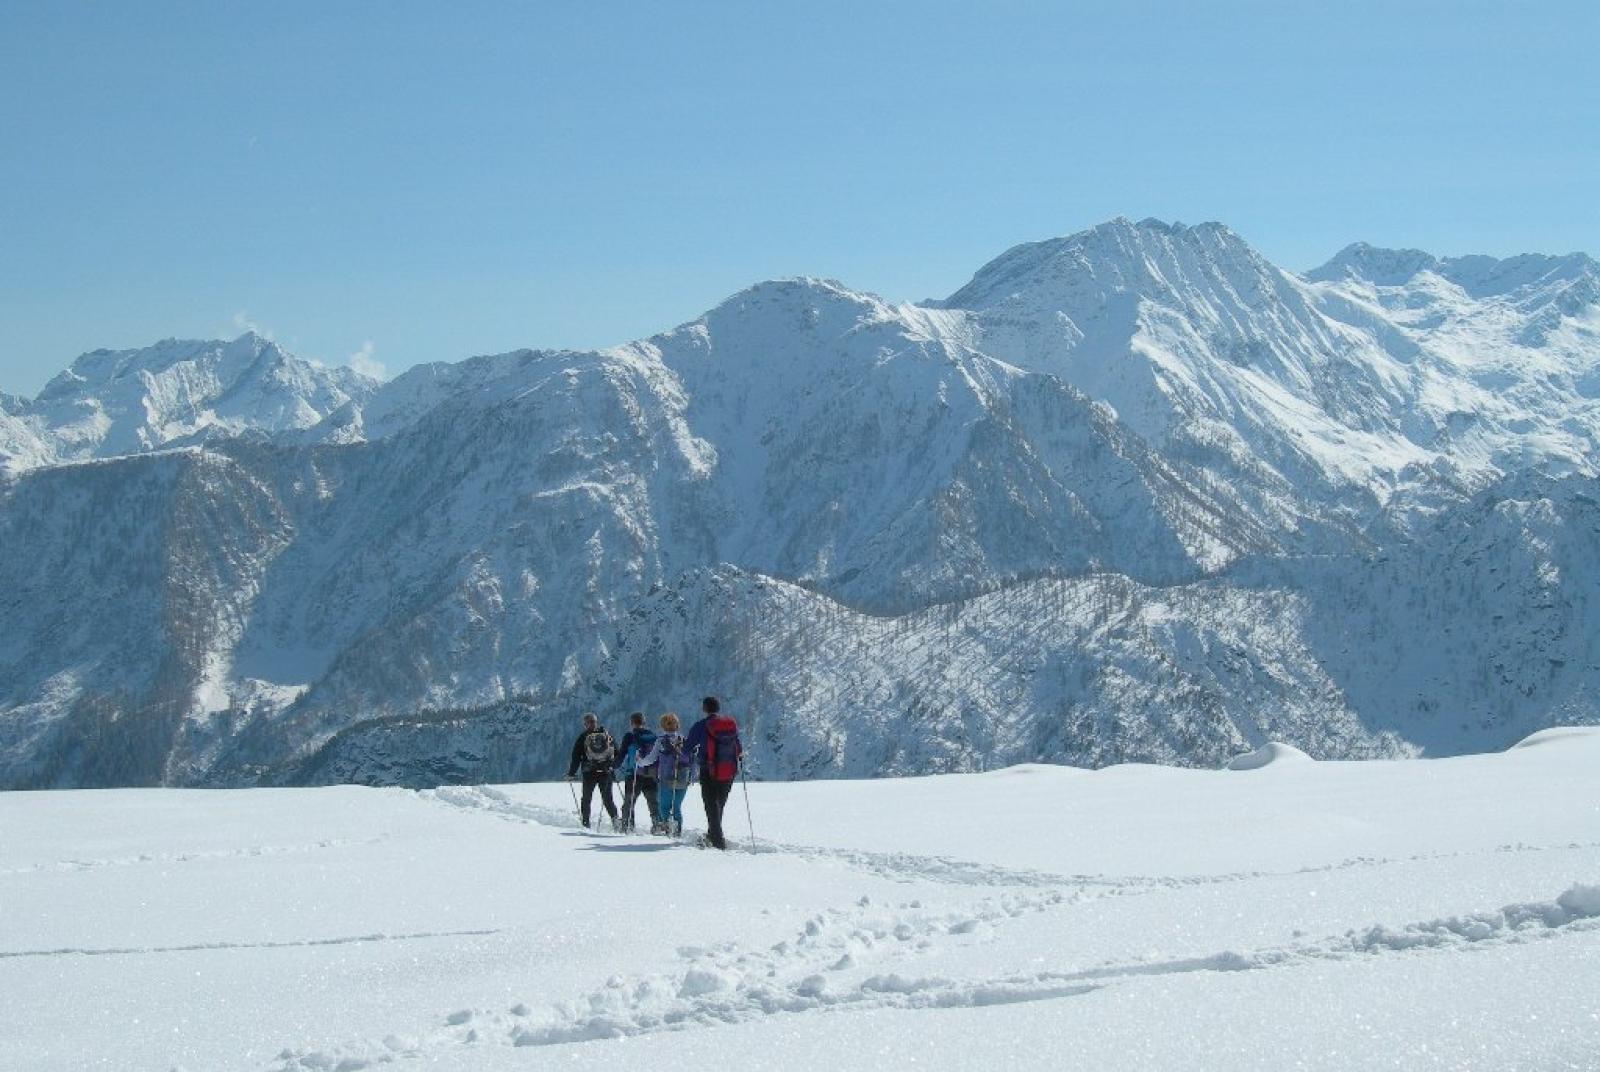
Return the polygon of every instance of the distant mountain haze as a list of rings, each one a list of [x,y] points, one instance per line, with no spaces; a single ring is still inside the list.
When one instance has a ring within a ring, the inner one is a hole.
[[[387,382],[301,360],[257,335],[85,354],[31,400],[0,394],[0,787],[348,782],[419,785],[548,777],[559,770],[579,711],[688,710],[708,691],[728,697],[761,777],[828,777],[972,770],[1031,760],[1208,764],[1275,740],[1327,759],[1497,750],[1547,725],[1598,722],[1599,630],[1600,265],[1584,255],[1446,258],[1354,244],[1303,276],[1273,266],[1225,226],[1121,220],[1004,252],[946,300],[901,306],[824,279],[766,281],[667,333],[601,352],[525,351],[415,367]]]

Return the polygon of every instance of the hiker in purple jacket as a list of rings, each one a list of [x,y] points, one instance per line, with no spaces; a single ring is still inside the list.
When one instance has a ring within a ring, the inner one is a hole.
[[[743,753],[736,720],[720,713],[720,701],[714,696],[707,696],[702,703],[703,716],[689,731],[684,744],[685,750],[699,762],[702,799],[707,817],[708,828],[705,843],[719,849],[727,848],[722,825],[723,813],[734,782],[738,776]]]
[[[668,712],[659,717],[660,733],[639,761],[639,769],[651,770],[657,789],[657,821],[652,823],[651,833],[675,837],[682,834],[682,802],[693,776],[693,762],[691,754],[685,749],[679,719],[674,713]]]

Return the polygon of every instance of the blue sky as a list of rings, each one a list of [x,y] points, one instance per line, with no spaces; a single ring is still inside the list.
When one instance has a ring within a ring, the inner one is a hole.
[[[1354,239],[1447,253],[1600,250],[1600,3],[1179,4],[853,3],[60,4],[8,0],[0,15],[0,389],[29,395],[84,349],[143,346],[163,337],[231,337],[253,323],[299,354],[336,365],[365,350],[392,374],[414,363],[517,348],[605,346],[674,326],[763,277],[822,274],[900,300],[946,295],[1007,246],[1078,230],[1115,215],[1225,221],[1280,265],[1309,268]]]

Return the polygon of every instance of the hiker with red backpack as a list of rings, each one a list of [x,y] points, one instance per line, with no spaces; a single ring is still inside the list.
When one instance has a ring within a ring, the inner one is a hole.
[[[617,753],[615,741],[601,725],[596,714],[590,712],[583,715],[583,729],[574,743],[566,779],[571,781],[582,766],[582,794],[579,818],[586,829],[590,826],[591,803],[595,788],[599,787],[604,808],[611,820],[613,831],[620,828],[617,809],[612,796],[612,773]]]
[[[707,696],[702,703],[703,717],[692,727],[684,741],[685,751],[698,759],[702,797],[709,828],[704,842],[718,849],[727,849],[722,823],[723,813],[734,782],[739,776],[743,750],[736,721],[720,712],[720,701],[714,696]]]
[[[691,755],[684,746],[685,739],[680,730],[680,721],[674,713],[668,712],[659,717],[661,732],[638,762],[638,770],[651,770],[657,786],[657,820],[652,823],[651,833],[677,837],[682,833],[682,803],[693,776],[694,765]]]

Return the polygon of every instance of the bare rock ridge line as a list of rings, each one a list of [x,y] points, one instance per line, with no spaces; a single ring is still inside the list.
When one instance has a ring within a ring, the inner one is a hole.
[[[1600,563],[1600,267],[1586,256],[1450,257],[1355,244],[1304,276],[1275,267],[1226,226],[1120,220],[1004,252],[944,301],[902,305],[819,278],[761,282],[675,330],[602,352],[522,351],[417,367],[386,383],[301,360],[258,335],[84,354],[34,399],[0,398],[0,787],[363,783],[417,786],[546,777],[557,769],[573,712],[679,708],[712,687],[738,705],[762,777],[817,777],[983,770],[1036,759],[1095,767],[1135,760],[1210,766],[1274,740],[1321,760],[1498,750],[1544,726],[1597,722]]]

